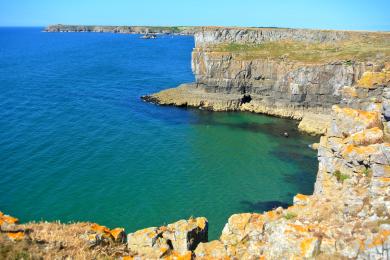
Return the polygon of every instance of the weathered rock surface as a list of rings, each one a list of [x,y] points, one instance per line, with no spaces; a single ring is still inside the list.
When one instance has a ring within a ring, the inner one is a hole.
[[[191,257],[192,251],[196,248],[199,243],[208,241],[208,224],[207,219],[201,217],[195,219],[183,220],[167,225],[167,226],[147,228],[128,235],[127,240],[128,248],[130,251],[131,255],[146,258],[154,258],[167,257],[173,255],[186,256],[189,254]]]

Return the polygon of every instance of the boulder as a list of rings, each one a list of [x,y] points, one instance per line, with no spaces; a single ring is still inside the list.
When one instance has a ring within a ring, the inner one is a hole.
[[[218,240],[215,240],[210,242],[204,243],[200,243],[197,247],[194,252],[196,256],[196,259],[229,259],[225,248],[222,242]]]

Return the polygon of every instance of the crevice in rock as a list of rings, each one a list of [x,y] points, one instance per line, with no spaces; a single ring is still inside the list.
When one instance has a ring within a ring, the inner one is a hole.
[[[241,100],[241,104],[249,103],[252,99],[252,97],[248,94],[244,94]]]

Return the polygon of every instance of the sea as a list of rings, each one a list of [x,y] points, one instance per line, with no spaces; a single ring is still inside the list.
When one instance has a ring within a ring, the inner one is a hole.
[[[261,213],[279,206],[288,207],[296,193],[310,194],[313,190],[317,169],[316,153],[307,146],[319,139],[297,132],[297,121],[256,114],[237,112],[210,112],[196,109],[161,106],[141,101],[140,96],[195,81],[191,68],[191,52],[194,47],[193,36],[162,36],[152,40],[140,39],[140,35],[101,33],[45,33],[42,28],[1,27],[0,32],[0,211],[18,217],[21,222],[46,220],[66,222],[90,221],[111,227],[124,227],[128,233],[148,227],[165,225],[182,219],[203,216],[209,220],[209,239],[217,239],[229,217],[234,213],[256,212]],[[290,133],[288,138],[283,136],[284,131]]]

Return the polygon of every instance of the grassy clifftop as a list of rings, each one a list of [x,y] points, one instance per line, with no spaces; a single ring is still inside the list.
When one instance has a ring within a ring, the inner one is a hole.
[[[231,53],[235,58],[244,60],[259,59],[278,59],[310,63],[322,63],[338,61],[346,61],[344,62],[358,61],[367,62],[390,61],[390,33],[372,33],[363,37],[356,36],[344,41],[336,41],[332,43],[309,43],[301,41],[290,41],[288,40],[267,42],[255,44],[247,43],[222,43],[205,47],[205,51],[214,52],[222,52]]]

